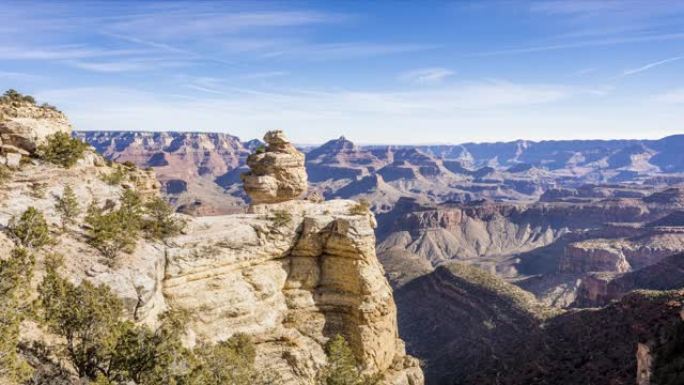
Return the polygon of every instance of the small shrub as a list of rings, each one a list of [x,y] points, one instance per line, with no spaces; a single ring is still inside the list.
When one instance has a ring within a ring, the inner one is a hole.
[[[147,236],[154,239],[158,239],[162,240],[180,233],[186,225],[184,221],[174,218],[174,212],[171,206],[160,197],[154,197],[145,204],[146,214],[146,218],[143,222],[143,228]]]
[[[366,215],[371,212],[370,211],[370,204],[367,200],[363,199],[361,199],[353,206],[349,209],[349,214],[352,215]]]
[[[87,144],[75,138],[72,138],[68,133],[62,132],[57,132],[47,137],[45,143],[38,147],[38,151],[39,157],[48,162],[59,165],[66,168],[69,168],[76,164],[77,160],[81,158],[88,147]]]
[[[41,108],[47,109],[55,111],[58,111],[58,109],[54,106],[47,103],[42,103],[41,106]]]
[[[292,222],[292,215],[288,212],[284,210],[274,210],[273,215],[269,218],[274,226],[274,227],[279,228],[286,226]]]
[[[225,341],[213,345],[203,344],[194,349],[197,365],[191,377],[191,384],[214,385],[230,384],[235,385],[259,385],[276,384],[281,381],[272,373],[257,370],[254,366],[256,354],[255,348],[250,337],[243,334],[237,334]]]
[[[255,149],[255,153],[259,154],[264,153],[266,152],[266,148],[264,144],[260,145]]]
[[[350,347],[344,337],[337,335],[328,341],[325,347],[328,363],[319,375],[318,383],[321,385],[373,385],[378,383],[382,379],[377,376],[370,376],[362,375],[357,361]]]
[[[0,186],[5,184],[6,183],[11,180],[12,173],[10,169],[6,166],[4,165],[0,165]]]
[[[138,167],[131,161],[126,161],[122,163],[123,166],[129,169],[134,169]]]
[[[100,175],[100,179],[106,183],[110,185],[120,185],[125,179],[127,175],[124,169],[117,165],[114,171],[109,173],[103,174]]]
[[[129,253],[134,251],[135,245],[140,235],[142,219],[142,203],[140,197],[134,192],[130,190],[126,190],[122,195],[120,202],[120,206],[117,210],[107,211],[103,208],[99,207],[94,203],[90,206],[85,220],[89,227],[87,232],[88,238],[88,243],[100,251],[107,259],[107,264],[113,267],[116,256],[121,252],[125,252]]]
[[[47,183],[36,182],[30,184],[30,192],[29,194],[33,197],[38,199],[42,199],[45,198],[47,186]]]
[[[62,196],[55,196],[56,201],[55,208],[59,214],[61,219],[63,230],[68,225],[75,223],[77,217],[81,212],[78,200],[71,186],[65,185]]]
[[[0,101],[7,103],[13,102],[16,103],[23,102],[32,104],[36,105],[36,99],[29,95],[24,95],[13,89],[9,89],[0,97]]]
[[[39,248],[49,243],[51,240],[49,233],[49,229],[45,218],[41,212],[33,207],[29,207],[21,216],[18,220],[13,217],[8,226],[10,232],[13,237],[25,247],[30,248]]]

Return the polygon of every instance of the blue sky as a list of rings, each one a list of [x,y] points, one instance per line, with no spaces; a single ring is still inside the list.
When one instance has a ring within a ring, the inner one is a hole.
[[[262,136],[267,129],[282,128],[298,143],[318,143],[343,134],[358,143],[451,143],[524,139],[610,138],[653,138],[684,132],[684,1],[618,1],[346,2],[142,2],[0,2],[0,87],[20,90],[57,106],[67,113],[78,130],[170,130],[227,132],[248,139]]]

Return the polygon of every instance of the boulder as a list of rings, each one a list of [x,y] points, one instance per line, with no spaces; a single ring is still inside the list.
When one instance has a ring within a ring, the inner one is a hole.
[[[305,167],[305,155],[296,149],[286,138],[282,131],[277,130],[268,132],[264,137],[266,147],[250,155],[247,159],[247,165],[252,169],[241,176],[247,195],[251,198],[252,204],[271,203],[277,203],[297,199],[307,191],[307,175]]]

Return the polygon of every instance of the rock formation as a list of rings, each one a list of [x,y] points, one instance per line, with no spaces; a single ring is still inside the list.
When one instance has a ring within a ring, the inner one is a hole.
[[[253,204],[282,202],[298,198],[307,191],[307,174],[304,166],[305,160],[304,154],[297,150],[286,138],[282,131],[270,131],[264,137],[267,146],[262,150],[258,150],[247,158],[247,164],[251,170],[241,176],[245,190]]]
[[[213,341],[224,340],[234,333],[243,332],[257,337],[260,362],[277,370],[289,383],[306,384],[313,383],[313,376],[325,361],[323,346],[328,337],[340,334],[346,338],[369,372],[385,373],[389,384],[421,384],[423,379],[417,361],[405,355],[403,342],[399,339],[396,324],[396,311],[391,290],[375,255],[372,217],[368,215],[348,215],[353,202],[337,200],[318,204],[302,200],[254,206],[254,213],[220,217],[207,217],[194,219],[186,234],[173,239],[174,246],[166,249],[167,263],[161,288],[166,302],[188,309],[198,316],[190,326],[195,338]],[[290,221],[276,219],[284,213],[291,216]]]
[[[50,106],[37,106],[35,102],[17,94],[16,96],[3,96],[0,100],[0,147],[3,153],[19,153],[25,155],[34,152],[47,136],[59,132],[71,134],[71,125],[63,113]]]
[[[52,232],[53,241],[37,253],[37,271],[48,252],[64,255],[63,275],[75,283],[85,280],[106,285],[122,299],[129,319],[152,326],[156,325],[158,315],[169,309],[180,308],[189,310],[191,315],[185,340],[191,346],[200,341],[213,342],[222,341],[237,333],[246,333],[254,339],[258,367],[276,370],[285,385],[312,385],[327,360],[323,347],[329,338],[339,334],[345,337],[367,373],[379,373],[387,385],[419,385],[423,383],[422,372],[417,360],[405,354],[403,341],[398,336],[396,309],[391,289],[375,254],[374,218],[372,214],[351,214],[355,201],[341,200],[321,202],[294,199],[306,190],[306,174],[303,168],[303,156],[284,140],[282,133],[274,132],[265,136],[269,146],[263,156],[252,156],[255,174],[245,179],[256,182],[255,202],[250,214],[187,218],[187,227],[182,234],[161,242],[140,238],[133,252],[120,254],[113,267],[88,242],[83,213],[74,219],[75,223],[66,231]],[[60,219],[55,207],[55,196],[61,196],[65,185],[71,185],[83,210],[93,201],[116,203],[125,189],[134,189],[144,194],[157,193],[159,187],[152,173],[129,167],[122,167],[126,175],[122,183],[111,184],[103,176],[116,172],[116,168],[108,166],[99,155],[89,153],[71,169],[65,169],[37,160],[22,164],[21,168],[12,172],[0,187],[0,227],[6,228],[10,220],[31,206],[43,212],[50,227],[57,229]],[[15,243],[3,231],[0,235],[0,256],[9,255]],[[41,338],[35,325],[25,325],[22,337],[26,342]],[[263,179],[274,181],[274,190],[260,190]],[[25,123],[27,127],[43,124],[40,120]],[[271,198],[282,202],[264,205]]]

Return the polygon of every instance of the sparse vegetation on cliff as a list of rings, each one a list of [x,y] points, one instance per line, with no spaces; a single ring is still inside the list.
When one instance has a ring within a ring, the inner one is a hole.
[[[369,202],[365,199],[360,199],[356,204],[349,209],[349,214],[352,215],[366,215],[371,212],[370,211],[370,202]]]
[[[144,203],[139,194],[132,190],[125,190],[120,199],[119,207],[115,209],[106,205],[102,207],[95,202],[90,205],[85,221],[89,225],[87,233],[90,244],[99,250],[107,259],[108,265],[114,265],[115,259],[120,252],[132,253],[139,238],[144,235],[148,238],[162,240],[180,233],[185,226],[185,222],[173,216],[173,210],[162,198],[154,197]]]
[[[140,237],[143,210],[141,197],[132,190],[125,190],[121,197],[119,208],[115,210],[107,210],[103,207],[99,207],[97,203],[93,203],[89,208],[85,220],[89,227],[87,233],[90,244],[101,252],[107,259],[108,265],[113,265],[116,257],[120,252],[132,252],[137,241]]]
[[[191,376],[191,384],[202,385],[220,385],[224,384],[243,385],[276,385],[281,382],[275,374],[268,371],[259,371],[255,368],[254,363],[256,352],[253,342],[249,336],[242,334],[237,334],[227,340],[214,344],[202,344],[195,349],[196,365]]]
[[[29,207],[18,219],[12,218],[8,226],[10,233],[20,244],[27,248],[39,248],[49,243],[51,239],[48,226],[43,213],[33,207]]]
[[[0,165],[0,186],[4,185],[6,182],[10,180],[11,176],[11,171],[8,167],[4,165]]]
[[[275,210],[272,214],[269,219],[271,220],[274,227],[279,228],[286,226],[292,222],[292,214],[284,210]]]
[[[10,385],[23,383],[30,376],[32,369],[24,359],[18,353],[19,334],[19,327],[21,323],[30,313],[30,304],[28,300],[31,279],[33,270],[34,258],[26,248],[15,248],[7,259],[0,259],[0,383]]]
[[[154,239],[162,240],[180,233],[185,226],[185,222],[173,217],[174,212],[173,209],[166,201],[159,197],[154,197],[145,204],[146,216],[143,223],[143,228],[147,236]]]
[[[36,103],[35,98],[29,95],[24,95],[17,91],[13,89],[8,89],[0,98],[0,102],[7,104],[15,104],[26,103],[35,105]]]
[[[46,137],[46,142],[38,147],[38,156],[44,160],[61,166],[67,168],[74,166],[78,160],[83,157],[84,152],[88,149],[88,145],[64,132],[57,132]]]
[[[238,385],[277,384],[277,378],[267,371],[259,371],[254,367],[255,349],[249,336],[238,334],[227,340],[213,345],[204,342],[193,350],[185,349],[181,340],[189,314],[181,311],[169,311],[160,316],[160,326],[153,330],[129,321],[122,321],[123,305],[106,286],[96,286],[86,281],[77,286],[60,276],[58,270],[61,263],[59,256],[51,256],[46,263],[46,274],[39,288],[39,302],[42,321],[51,332],[63,338],[65,347],[58,353],[71,364],[81,378],[87,378],[94,384],[122,385],[132,383],[139,385],[181,384],[194,385],[216,385],[229,384]]]
[[[325,348],[328,361],[327,365],[320,374],[319,385],[376,385],[381,379],[377,376],[362,375],[358,361],[345,338],[340,335],[337,335],[328,341]]]
[[[61,219],[63,229],[76,222],[77,217],[81,212],[80,206],[77,198],[71,186],[67,185],[64,188],[62,196],[55,196],[56,203],[55,208],[59,214]]]
[[[100,177],[104,182],[110,185],[118,185],[122,183],[125,179],[127,175],[125,169],[120,165],[115,164],[108,160],[108,165],[115,168],[114,171],[106,174],[102,174]]]

